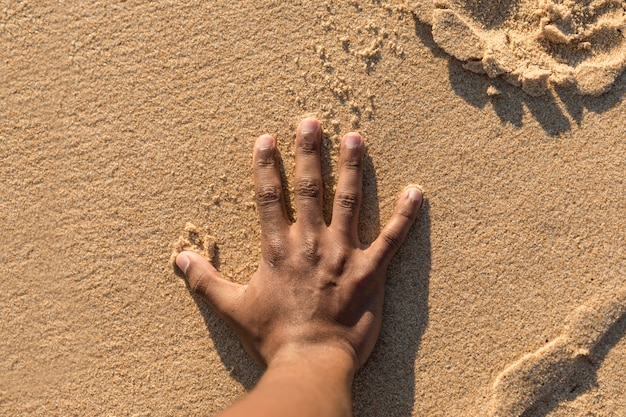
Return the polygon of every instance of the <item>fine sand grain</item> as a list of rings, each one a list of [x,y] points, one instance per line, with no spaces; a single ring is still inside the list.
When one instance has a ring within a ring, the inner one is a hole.
[[[276,136],[288,192],[292,191],[294,128],[304,115],[317,115],[324,127],[323,170],[328,221],[340,138],[350,130],[359,130],[367,142],[360,238],[370,243],[390,216],[397,196],[410,183],[423,184],[427,197],[419,219],[388,271],[382,333],[373,355],[355,379],[354,415],[366,417],[444,416],[449,417],[610,417],[626,415],[626,185],[624,2],[606,0],[562,1],[270,1],[8,1],[0,4],[0,382],[0,416],[182,416],[214,414],[251,389],[261,372],[245,355],[233,333],[201,300],[194,298],[171,264],[172,250],[192,249],[211,259],[225,276],[242,284],[256,270],[260,232],[252,191],[251,149],[256,137],[265,131]]]

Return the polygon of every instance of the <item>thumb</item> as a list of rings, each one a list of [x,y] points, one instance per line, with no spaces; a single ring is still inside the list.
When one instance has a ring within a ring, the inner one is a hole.
[[[196,253],[188,251],[185,251],[178,254],[175,261],[177,265],[186,277],[193,292],[201,297],[213,307],[221,315],[227,319],[232,319],[236,304],[243,289],[243,286],[232,282],[224,278],[221,273],[216,270],[207,259]]]

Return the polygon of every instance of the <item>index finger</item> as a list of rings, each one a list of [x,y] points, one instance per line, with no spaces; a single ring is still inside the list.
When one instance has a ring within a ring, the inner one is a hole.
[[[321,164],[321,145],[322,133],[320,123],[315,118],[306,118],[298,125],[295,147],[295,169],[294,182],[295,200],[297,211],[297,224],[306,229],[315,230],[325,225],[322,206],[323,202],[323,184]]]

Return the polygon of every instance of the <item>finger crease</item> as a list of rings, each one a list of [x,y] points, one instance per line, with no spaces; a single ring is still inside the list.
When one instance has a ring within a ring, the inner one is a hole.
[[[400,237],[397,233],[389,231],[383,234],[383,238],[388,245],[389,246],[393,248],[395,248],[399,246],[401,241]]]
[[[310,155],[317,153],[317,146],[315,142],[311,141],[305,141],[303,140],[300,145],[300,150],[303,154]]]
[[[256,165],[259,167],[263,168],[268,167],[273,167],[275,164],[274,158],[261,158],[256,161]]]
[[[316,198],[320,195],[320,185],[318,180],[308,178],[298,180],[295,187],[295,194],[301,197]]]
[[[357,170],[361,167],[361,163],[360,159],[348,159],[343,161],[342,166],[347,169],[353,170]]]
[[[413,220],[412,212],[404,210],[399,210],[397,214],[406,218],[410,220]]]
[[[274,186],[262,186],[257,190],[256,195],[256,199],[258,204],[263,205],[274,203],[279,201],[281,196],[281,192],[279,188]]]
[[[352,193],[342,193],[337,196],[337,202],[341,208],[352,209],[356,208],[356,207],[358,203],[358,197],[356,194]]]
[[[200,291],[204,291],[205,288],[206,290],[206,281],[208,278],[206,274],[207,273],[202,273],[198,278],[192,288],[193,292],[196,293],[200,293]]]

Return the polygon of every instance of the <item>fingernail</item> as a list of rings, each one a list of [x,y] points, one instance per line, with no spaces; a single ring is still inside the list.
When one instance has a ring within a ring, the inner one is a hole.
[[[189,257],[187,255],[183,254],[178,254],[175,261],[179,269],[185,274],[188,267],[190,263]]]
[[[356,133],[349,133],[345,136],[344,143],[346,147],[346,148],[350,149],[355,148],[361,145],[363,141],[361,137],[361,136]]]
[[[420,188],[416,186],[410,186],[410,188],[407,188],[407,198],[413,202],[419,202],[420,204],[420,209],[423,202],[423,190]]]
[[[316,119],[312,118],[306,118],[308,119],[304,119],[301,123],[300,130],[301,134],[306,134],[310,133],[315,132],[317,131],[319,127],[319,123]]]
[[[275,142],[272,136],[268,135],[263,135],[257,139],[257,145],[259,149],[267,149],[272,148],[275,146]]]

